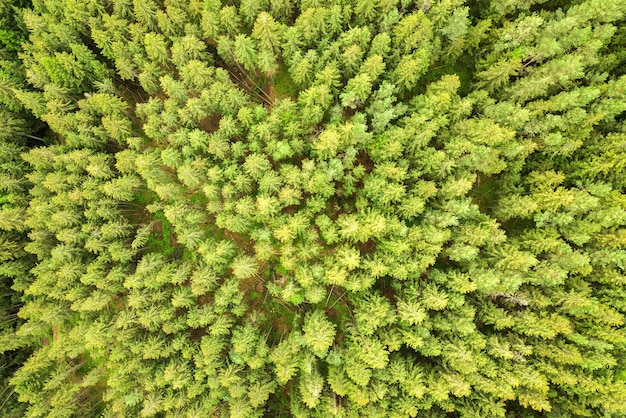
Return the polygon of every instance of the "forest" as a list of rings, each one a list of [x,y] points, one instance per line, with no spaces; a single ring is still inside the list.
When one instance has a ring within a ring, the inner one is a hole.
[[[606,418],[626,415],[626,0],[4,0],[0,2],[0,416],[4,418],[246,417]]]

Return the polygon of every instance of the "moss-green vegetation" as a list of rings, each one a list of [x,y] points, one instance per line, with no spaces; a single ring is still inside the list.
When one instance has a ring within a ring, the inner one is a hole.
[[[297,97],[299,91],[297,86],[294,82],[290,75],[289,71],[285,67],[281,67],[279,71],[274,75],[272,79],[273,83],[272,87],[274,90],[274,95],[275,99],[288,98],[293,98]]]
[[[146,252],[153,252],[161,254],[169,258],[174,252],[176,248],[175,236],[173,228],[170,222],[165,217],[164,212],[160,211],[153,215],[153,217],[155,224],[153,231],[145,246]]]

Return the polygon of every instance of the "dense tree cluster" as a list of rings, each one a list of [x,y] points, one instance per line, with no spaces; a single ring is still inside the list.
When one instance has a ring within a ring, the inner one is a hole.
[[[28,151],[28,146],[43,145],[43,140],[37,136],[42,127],[22,105],[13,92],[17,88],[26,88],[25,70],[18,57],[21,47],[21,43],[26,41],[27,32],[19,17],[27,2],[0,3],[0,353],[0,410],[3,416],[12,417],[22,416],[26,405],[19,404],[9,384],[9,379],[16,369],[20,367],[30,354],[27,341],[15,337],[15,333],[19,325],[18,311],[21,306],[19,283],[29,276],[29,271],[34,265],[34,258],[23,249],[27,242],[26,210],[29,201],[28,192],[30,184],[26,176],[31,170],[26,162],[21,158],[21,153]]]
[[[626,0],[234,0],[33,0],[0,7],[0,353],[0,409],[7,405],[8,416],[309,417],[614,417],[626,415],[626,23]]]

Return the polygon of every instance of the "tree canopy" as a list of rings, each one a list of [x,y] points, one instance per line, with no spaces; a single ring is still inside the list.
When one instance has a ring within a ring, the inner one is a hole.
[[[301,0],[24,0],[0,3],[0,408],[7,417],[539,417],[621,417],[626,409],[626,0]]]

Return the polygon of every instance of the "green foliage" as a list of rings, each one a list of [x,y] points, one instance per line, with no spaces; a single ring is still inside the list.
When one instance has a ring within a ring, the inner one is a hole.
[[[36,340],[24,335],[16,335],[16,331],[25,324],[19,312],[22,307],[21,294],[33,278],[28,272],[34,265],[35,259],[23,249],[28,243],[28,232],[26,208],[29,200],[28,191],[30,184],[27,178],[30,170],[20,155],[27,150],[28,142],[44,142],[37,131],[41,126],[21,104],[17,97],[16,90],[29,88],[24,85],[25,70],[18,58],[22,42],[26,41],[27,34],[22,20],[22,8],[30,2],[19,1],[0,4],[0,126],[0,211],[0,407],[2,415],[10,418],[23,416],[26,409],[25,404],[19,402],[19,396],[14,387],[9,385],[11,376],[20,369],[31,353]]]
[[[624,70],[624,0],[548,1],[345,1],[341,2],[116,0],[104,5],[99,1],[51,0],[0,6],[0,320],[0,404],[8,416],[234,416],[354,416],[391,417],[622,416],[626,414],[625,257],[626,81]],[[50,141],[35,133],[46,122]]]
[[[319,354],[325,353],[332,344],[335,336],[335,328],[333,324],[329,322],[324,313],[320,311],[316,311],[306,317],[304,322],[303,329],[304,334],[303,337],[308,346],[310,346],[314,353]]]

